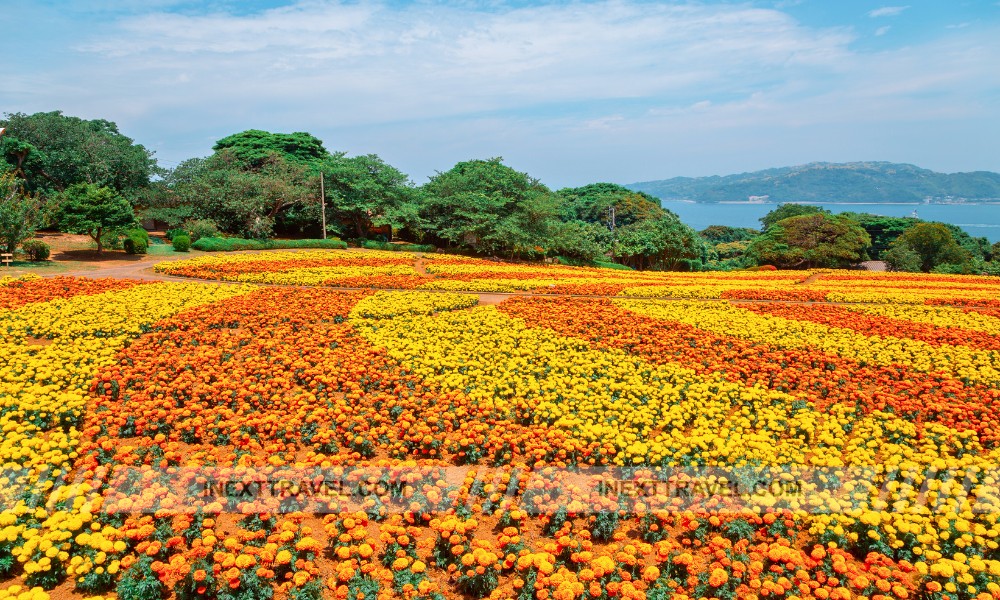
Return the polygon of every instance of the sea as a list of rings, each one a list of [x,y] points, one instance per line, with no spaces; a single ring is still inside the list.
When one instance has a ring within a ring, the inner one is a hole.
[[[957,225],[974,237],[985,237],[992,243],[1000,241],[1000,203],[964,204],[894,204],[814,203],[835,213],[846,212],[861,212],[888,216],[905,217],[914,216],[927,221],[937,221]],[[665,201],[663,206],[677,214],[683,222],[697,230],[701,230],[710,225],[722,225],[760,229],[760,218],[777,207],[776,203],[761,203],[739,202],[709,204],[683,201]]]

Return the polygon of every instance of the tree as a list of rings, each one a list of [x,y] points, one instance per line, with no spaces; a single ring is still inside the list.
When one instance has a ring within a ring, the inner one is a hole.
[[[991,249],[991,253],[990,260],[994,262],[1000,261],[1000,240],[992,245]]]
[[[884,259],[883,254],[900,235],[921,221],[912,217],[894,217],[863,213],[844,212],[840,215],[850,218],[863,227],[872,239],[871,256],[876,259]]]
[[[791,217],[818,214],[831,214],[826,209],[816,206],[804,204],[779,204],[776,208],[760,218],[764,230],[766,230],[778,222]]]
[[[168,184],[161,209],[168,208],[176,214],[184,207],[190,207],[189,217],[216,221],[222,231],[253,238],[265,238],[272,235],[275,222],[282,218],[291,226],[319,223],[318,181],[305,165],[292,162],[276,154],[269,155],[268,159],[253,168],[249,168],[230,150],[224,149],[205,159],[191,159],[178,166],[167,178]]]
[[[43,218],[43,203],[39,196],[25,192],[19,181],[14,176],[12,172],[0,174],[0,245],[5,253],[13,253],[19,244],[33,237],[37,228],[41,225]]]
[[[699,232],[699,235],[708,242],[715,245],[732,243],[733,242],[747,242],[758,236],[762,232],[750,228],[734,227],[719,225],[712,225]]]
[[[475,160],[460,162],[447,172],[437,174],[423,187],[424,195],[421,215],[434,235],[450,244],[472,247],[481,252],[514,256],[531,251],[544,250],[552,227],[557,223],[562,200],[538,181],[503,164],[501,157],[487,160]]]
[[[62,203],[60,219],[61,226],[68,232],[87,234],[97,243],[97,253],[103,250],[102,236],[105,232],[128,228],[135,224],[135,217],[130,203],[110,188],[97,186],[93,184],[75,184],[62,193]]]
[[[60,111],[28,115],[21,113],[7,114],[0,124],[8,129],[0,140],[0,153],[14,169],[16,175],[25,180],[26,191],[53,195],[79,183],[87,183],[110,188],[130,199],[135,199],[140,190],[149,185],[150,178],[158,172],[152,152],[120,133],[115,123],[101,119],[87,120],[63,115]]]
[[[610,208],[614,208],[614,217],[615,227],[624,227],[648,219],[661,217],[665,212],[658,199],[642,192],[637,192],[616,184],[608,183],[596,183],[577,188],[565,188],[558,191],[558,195],[566,200],[563,204],[563,219],[569,221],[576,220],[593,224],[599,224],[609,228],[611,224]]]
[[[769,264],[786,268],[843,267],[866,260],[866,251],[871,245],[871,238],[860,225],[846,217],[817,212],[811,214],[787,218],[774,223],[759,237],[750,244],[747,252],[761,264]]]
[[[619,235],[617,252],[621,257],[623,263],[637,269],[654,268],[665,270],[677,270],[686,265],[686,261],[692,261],[702,257],[704,243],[694,230],[681,222],[671,213],[660,218],[644,220],[622,229]]]
[[[882,258],[893,271],[908,272],[920,272],[922,264],[920,255],[911,247],[906,242],[899,242],[892,245],[889,249],[882,253]]]
[[[351,224],[358,238],[367,237],[370,227],[387,225],[396,230],[407,228],[418,229],[420,225],[418,194],[405,174],[385,162],[375,154],[353,157],[335,156],[328,160],[322,170],[328,177],[327,190],[336,218]]]
[[[943,264],[954,264],[958,265],[969,262],[972,258],[971,254],[957,243],[950,229],[942,223],[918,223],[901,235],[893,245],[904,245],[917,254],[920,260],[920,271],[929,272],[934,268]]]

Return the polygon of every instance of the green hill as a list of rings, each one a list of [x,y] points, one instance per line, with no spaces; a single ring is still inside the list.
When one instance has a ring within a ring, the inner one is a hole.
[[[684,177],[627,184],[628,188],[647,193],[665,200],[690,200],[705,203],[748,201],[753,197],[767,197],[766,202],[920,203],[929,200],[933,202],[977,202],[1000,201],[1000,173],[982,171],[950,174],[940,173],[910,165],[885,162],[856,162],[852,163],[814,163],[734,175],[691,178]]]

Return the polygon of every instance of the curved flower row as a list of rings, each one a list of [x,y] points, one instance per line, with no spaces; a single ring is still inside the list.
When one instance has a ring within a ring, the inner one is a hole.
[[[694,304],[684,301],[667,302],[629,301],[617,301],[621,307],[640,314],[691,325],[704,330],[767,343],[784,348],[809,348],[865,364],[888,366],[898,364],[905,365],[919,372],[947,374],[960,380],[995,386],[1000,380],[1000,355],[993,351],[954,345],[932,345],[926,342],[902,337],[889,337],[862,334],[849,329],[829,326],[759,313],[749,309],[724,303]],[[761,310],[779,310],[773,306]]]

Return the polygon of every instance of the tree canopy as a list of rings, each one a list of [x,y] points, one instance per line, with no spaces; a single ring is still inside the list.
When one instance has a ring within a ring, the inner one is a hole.
[[[229,150],[235,158],[249,168],[253,169],[263,167],[276,155],[288,160],[309,165],[317,169],[319,164],[329,158],[330,154],[324,146],[321,140],[306,132],[284,133],[273,133],[261,130],[251,129],[225,137],[217,141],[213,147],[214,152]]]
[[[871,246],[871,238],[864,229],[850,218],[818,212],[783,219],[770,225],[764,233],[750,244],[747,252],[761,264],[770,264],[785,268],[843,267],[866,260],[866,250]]]
[[[936,267],[946,264],[958,265],[969,262],[972,258],[971,254],[957,243],[950,228],[940,223],[918,223],[904,233],[894,242],[893,247],[898,255],[905,255],[910,251],[920,258],[920,271],[929,272]]]
[[[807,204],[780,204],[760,219],[763,229],[766,230],[778,222],[791,217],[818,214],[830,214],[829,211],[821,207]]]
[[[0,153],[18,178],[24,179],[26,191],[49,195],[64,191],[73,185],[84,183],[110,188],[134,202],[142,188],[149,185],[151,177],[158,172],[152,152],[120,133],[115,123],[101,119],[87,120],[64,115],[59,111],[28,115],[23,113],[6,114],[0,125],[8,130],[0,139]]]
[[[135,217],[130,203],[109,187],[99,187],[93,184],[75,184],[63,192],[60,219],[60,224],[66,231],[88,235],[96,242],[98,254],[103,250],[103,234],[108,231],[125,229],[135,224]]]

